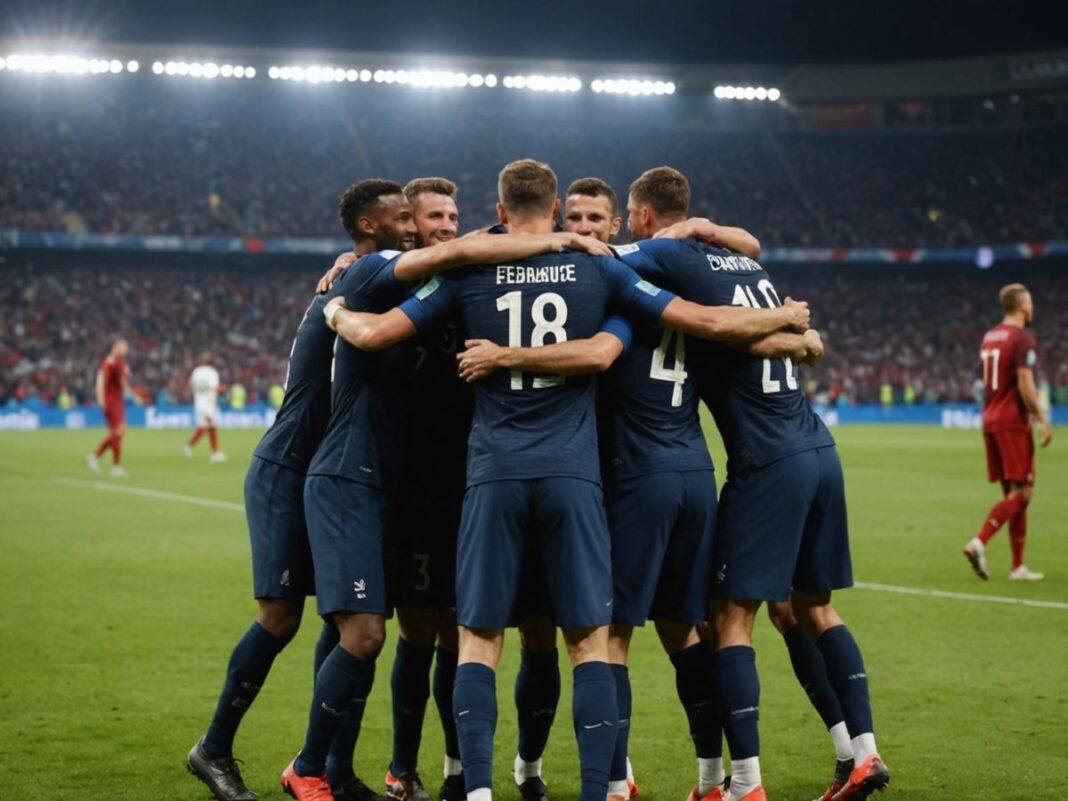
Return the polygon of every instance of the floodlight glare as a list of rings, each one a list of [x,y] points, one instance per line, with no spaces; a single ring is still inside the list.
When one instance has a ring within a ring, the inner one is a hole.
[[[781,96],[780,90],[776,88],[770,88],[768,91],[768,100],[775,102],[779,100]]]

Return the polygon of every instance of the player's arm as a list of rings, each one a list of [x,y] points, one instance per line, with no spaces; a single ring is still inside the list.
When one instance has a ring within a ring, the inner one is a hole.
[[[611,255],[611,250],[607,245],[594,238],[566,232],[547,234],[520,234],[480,235],[460,238],[452,241],[406,252],[399,257],[394,266],[394,275],[397,280],[406,282],[422,280],[442,271],[470,264],[491,264],[522,259],[545,253],[572,250],[582,251],[595,255]]]
[[[664,309],[660,319],[662,324],[698,338],[734,342],[747,342],[761,338],[780,330],[796,333],[802,333],[808,329],[809,311],[807,302],[800,302],[788,297],[782,306],[766,309],[735,306],[704,306],[676,297]]]
[[[737,347],[754,356],[762,358],[779,358],[788,357],[799,363],[813,365],[823,356],[824,348],[821,335],[817,330],[809,328],[804,334],[779,331]]]
[[[334,264],[320,279],[316,288],[316,293],[319,294],[325,293],[331,289],[335,280],[347,269],[360,258],[354,251],[348,251],[339,255],[336,259]]]
[[[381,350],[406,339],[417,333],[417,328],[408,316],[397,307],[384,313],[359,312],[346,310],[344,297],[334,297],[324,308],[324,314],[328,326],[343,339],[360,350],[371,351]]]
[[[606,321],[601,331],[591,337],[535,347],[505,347],[484,339],[465,340],[465,350],[457,355],[459,374],[465,381],[472,382],[482,379],[499,369],[555,375],[580,375],[606,371],[630,345],[631,327],[623,318],[613,317]]]
[[[753,259],[759,258],[761,247],[759,239],[743,228],[717,225],[707,218],[690,218],[683,222],[677,223],[656,233],[655,238],[685,239],[695,237],[705,242],[725,248]]]
[[[1052,437],[1052,429],[1038,399],[1038,393],[1033,368],[1026,367],[1017,367],[1017,384],[1021,398],[1030,415],[1036,419],[1039,425],[1041,446],[1045,447],[1049,445]]]
[[[104,385],[104,376],[103,369],[98,369],[95,381],[95,393],[98,405],[102,408],[105,406]]]

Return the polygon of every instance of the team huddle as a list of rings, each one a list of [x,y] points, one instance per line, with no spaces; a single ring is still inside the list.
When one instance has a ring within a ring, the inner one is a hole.
[[[750,635],[762,601],[784,639],[797,677],[829,731],[837,764],[823,801],[865,797],[889,784],[889,772],[877,751],[866,674],[859,647],[831,603],[831,592],[852,585],[843,478],[834,440],[799,388],[798,364],[818,361],[824,349],[805,303],[781,297],[759,261],[759,244],[752,234],[689,216],[690,188],[685,176],[668,166],[649,170],[630,185],[626,211],[633,245],[611,246],[622,223],[613,189],[596,177],[571,183],[561,212],[555,175],[547,165],[524,159],[505,166],[498,179],[500,225],[460,237],[455,185],[441,178],[360,181],[342,194],[338,214],[354,245],[321,280],[294,337],[281,409],[256,450],[244,484],[259,616],[234,648],[214,717],[188,756],[188,768],[224,801],[254,801],[232,755],[234,737],[277,655],[297,632],[309,594],[324,622],[315,651],[315,680],[304,744],[280,777],[283,788],[300,801],[378,801],[381,797],[355,776],[353,756],[388,618],[395,613],[399,634],[391,679],[394,736],[384,792],[395,801],[430,801],[416,765],[425,711],[432,691],[445,735],[443,801],[490,801],[497,708],[495,679],[506,627],[519,627],[522,650],[515,691],[519,731],[513,778],[524,801],[548,799],[541,760],[560,696],[557,630],[573,669],[573,725],[578,745],[582,801],[627,801],[639,793],[627,754],[632,702],[627,660],[633,629],[652,620],[674,673],[697,759],[697,779],[688,801],[760,801],[759,682]],[[701,401],[711,410],[728,454],[727,479],[719,495],[698,411]],[[728,778],[722,754],[724,737],[731,753]]]

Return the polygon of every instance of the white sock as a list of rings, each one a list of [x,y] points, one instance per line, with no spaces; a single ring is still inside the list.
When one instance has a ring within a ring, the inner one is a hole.
[[[858,735],[852,739],[852,745],[855,763],[858,765],[862,764],[866,759],[877,752],[874,734],[870,732]]]
[[[611,796],[614,795],[622,796],[625,798],[629,798],[629,788],[626,779],[622,780],[616,780],[608,782],[607,795]]]
[[[491,788],[478,788],[467,793],[467,801],[492,801],[492,792]]]
[[[828,730],[834,745],[837,761],[851,761],[854,757],[854,753],[848,730],[844,721],[841,721],[833,726]]]
[[[444,760],[444,774],[445,778],[452,776],[456,776],[462,774],[462,760],[445,755]]]
[[[626,773],[627,777],[630,781],[634,781],[634,773],[629,755],[626,760]]]
[[[527,779],[541,776],[542,761],[541,758],[533,762],[527,762],[523,760],[517,754],[514,764],[514,776],[516,784],[520,785]]]
[[[713,788],[724,784],[725,776],[722,757],[714,758],[698,758],[698,794],[701,798]]]
[[[973,536],[973,538],[968,542],[969,548],[981,554],[985,549],[985,545],[977,536]]]
[[[731,759],[731,773],[730,799],[741,799],[753,789],[761,784],[759,757],[752,757],[745,759],[737,760]]]

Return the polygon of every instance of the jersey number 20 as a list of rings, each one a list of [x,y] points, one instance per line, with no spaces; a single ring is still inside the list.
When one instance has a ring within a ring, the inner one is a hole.
[[[749,285],[738,284],[735,289],[732,301],[732,305],[754,308],[763,308]],[[782,381],[772,378],[772,359],[763,358],[762,389],[764,394],[772,394],[780,392],[782,388]],[[780,306],[781,302],[771,282],[763,278],[756,286],[766,302],[766,309]],[[786,385],[789,390],[798,390],[798,384],[792,361],[788,356],[781,359],[785,369],[785,377]]]

